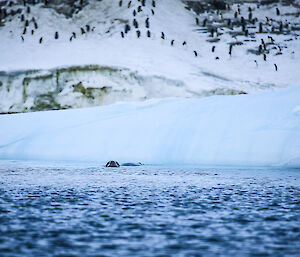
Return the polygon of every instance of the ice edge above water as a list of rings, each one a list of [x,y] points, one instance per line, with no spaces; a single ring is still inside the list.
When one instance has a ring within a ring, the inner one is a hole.
[[[290,88],[269,93],[233,96],[216,96],[199,99],[176,99],[153,100],[140,103],[121,103],[100,107],[59,111],[54,111],[0,116],[0,159],[31,160],[76,161],[87,161],[103,163],[111,159],[115,159],[121,162],[134,161],[155,164],[181,164],[255,166],[275,166],[300,167],[300,118],[298,110],[300,105],[300,86],[295,86]]]

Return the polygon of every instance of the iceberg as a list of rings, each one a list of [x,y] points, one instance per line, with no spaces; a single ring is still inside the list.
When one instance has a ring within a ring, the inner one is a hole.
[[[300,99],[300,85],[288,88],[260,94],[225,96],[214,96],[197,99],[166,98],[134,103],[120,103],[104,106],[88,108],[17,114],[0,116],[0,159],[29,160],[40,160],[97,162],[103,164],[112,159],[121,162],[135,161],[150,164],[183,165],[223,165],[246,166],[280,166],[300,168],[300,117],[299,113]]]

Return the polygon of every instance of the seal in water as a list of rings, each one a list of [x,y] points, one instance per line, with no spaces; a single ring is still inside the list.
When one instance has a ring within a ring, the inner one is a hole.
[[[120,165],[122,166],[140,166],[144,165],[140,162],[136,162],[138,163],[124,163]]]
[[[109,161],[108,163],[107,161],[106,167],[120,167],[119,163],[116,161]]]

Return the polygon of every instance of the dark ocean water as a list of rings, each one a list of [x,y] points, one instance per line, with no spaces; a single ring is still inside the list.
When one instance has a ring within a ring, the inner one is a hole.
[[[0,256],[230,256],[299,256],[300,250],[300,170],[268,169],[245,169],[149,166],[118,168],[107,168],[90,165],[53,165],[0,161]]]

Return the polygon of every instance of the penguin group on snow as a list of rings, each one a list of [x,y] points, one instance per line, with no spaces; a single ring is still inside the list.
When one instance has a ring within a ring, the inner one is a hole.
[[[260,8],[258,3],[256,8],[248,6],[245,12],[241,9],[243,5],[237,5],[237,9],[233,12],[233,17],[228,17],[224,18],[225,14],[221,11],[227,8],[227,12],[229,7],[226,4],[221,6],[215,11],[212,10],[208,13],[198,13],[194,18],[194,26],[196,26],[196,31],[207,33],[209,38],[211,38],[209,42],[218,42],[225,29],[231,34],[233,38],[241,37],[245,41],[257,42],[257,34],[261,38],[256,50],[251,52],[258,56],[262,56],[262,60],[266,62],[268,61],[267,55],[276,51],[276,55],[282,54],[282,47],[274,38],[272,34],[287,34],[291,33],[291,23],[273,17],[280,17],[281,13],[280,8],[276,7],[272,18],[266,16],[265,19],[258,19],[255,15],[255,10]],[[133,31],[138,39],[144,36],[147,38],[155,39],[155,34],[151,30],[151,22],[150,24],[151,14],[155,16],[155,9],[157,5],[156,0],[118,0],[117,5],[121,8],[127,8],[132,10],[132,19],[125,22],[123,29],[120,33],[121,37],[125,39],[127,35]],[[39,28],[38,22],[32,11],[31,6],[32,1],[23,0],[23,8],[11,8],[18,4],[13,1],[7,1],[5,6],[2,5],[0,9],[0,23],[10,15],[19,14],[20,23],[23,24],[22,33],[20,36],[22,42],[26,42],[26,37],[31,34],[33,36]],[[188,49],[187,41],[178,39],[170,38],[164,31],[160,31],[160,39],[163,41],[168,41],[171,47],[177,46],[181,46]],[[93,27],[89,24],[85,24],[78,28],[79,32],[72,31],[69,40],[71,42],[81,35],[82,36],[95,31],[95,27]],[[231,57],[234,53],[233,48],[244,43],[236,41],[228,44],[228,56]],[[191,50],[195,58],[201,56],[198,49]],[[75,13],[77,13],[86,1],[80,0]],[[53,37],[56,40],[61,40],[59,31],[55,31]],[[45,37],[39,34],[39,38],[38,43],[41,44],[45,41]],[[214,54],[219,51],[219,47],[216,52],[216,45],[212,45],[211,52]],[[44,6],[48,6],[50,2],[46,0],[43,1]],[[278,71],[278,65],[274,64],[275,71]],[[219,55],[214,58],[219,61]],[[254,64],[258,66],[257,59]],[[110,27],[106,32],[110,33]],[[246,16],[241,14],[246,12]]]

